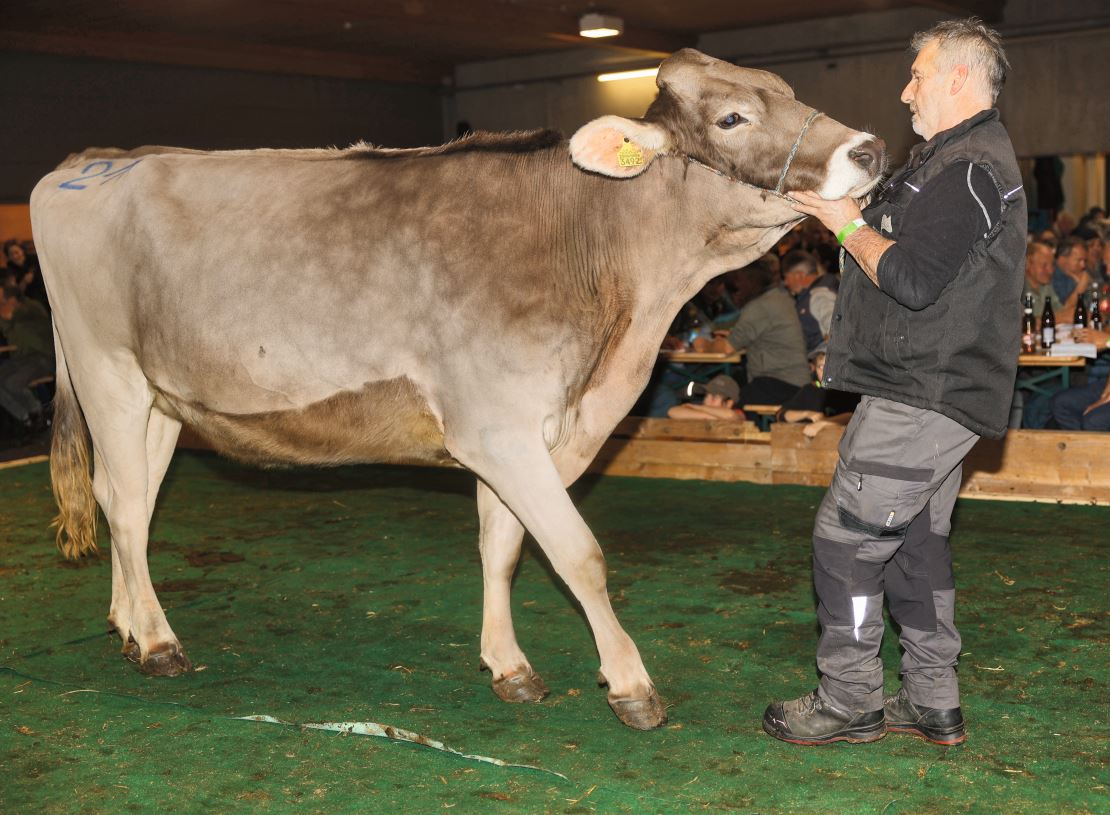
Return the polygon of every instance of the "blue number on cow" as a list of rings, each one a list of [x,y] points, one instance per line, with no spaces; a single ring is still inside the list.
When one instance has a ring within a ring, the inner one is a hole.
[[[63,182],[58,185],[61,189],[82,190],[88,186],[77,182],[87,181],[94,178],[103,177],[100,183],[103,184],[110,180],[131,169],[143,159],[138,159],[113,171],[114,162],[110,160],[102,160],[89,163],[82,171],[82,176]],[[90,172],[96,167],[101,167],[97,172]]]

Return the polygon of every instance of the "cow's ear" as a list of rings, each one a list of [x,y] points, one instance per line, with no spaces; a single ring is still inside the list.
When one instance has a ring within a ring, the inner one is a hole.
[[[570,155],[575,164],[586,170],[617,178],[628,178],[642,173],[658,153],[669,148],[666,132],[658,125],[616,116],[608,115],[594,120],[581,127],[570,140]]]

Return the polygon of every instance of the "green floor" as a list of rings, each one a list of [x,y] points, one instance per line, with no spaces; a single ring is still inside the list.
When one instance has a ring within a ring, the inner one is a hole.
[[[670,726],[641,734],[621,727],[592,681],[598,663],[585,622],[533,550],[526,554],[514,587],[518,639],[553,692],[539,705],[511,706],[498,701],[477,669],[481,594],[472,476],[459,472],[386,467],[269,473],[246,469],[203,454],[179,454],[166,483],[152,532],[151,573],[170,620],[198,671],[175,679],[146,679],[125,662],[104,631],[111,584],[107,557],[79,566],[60,560],[45,525],[53,511],[46,464],[0,470],[0,813],[235,812],[484,812],[1029,813],[1109,812],[1107,669],[1110,509],[964,501],[958,507],[954,543],[964,649],[960,677],[970,736],[966,745],[949,750],[895,734],[869,745],[800,749],[763,735],[759,717],[769,700],[813,688],[814,615],[807,539],[820,489],[608,478],[576,487],[577,502],[608,554],[614,603],[670,708]],[[414,731],[458,750],[543,769],[501,767],[413,744],[233,719],[265,714],[291,723],[370,721]],[[897,647],[887,636],[888,687],[896,681]]]

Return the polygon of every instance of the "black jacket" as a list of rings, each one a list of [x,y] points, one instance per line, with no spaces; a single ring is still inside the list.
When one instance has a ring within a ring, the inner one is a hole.
[[[896,243],[905,225],[903,216],[915,196],[945,169],[960,161],[969,167],[967,177],[968,199],[983,207],[983,235],[973,234],[968,247],[956,247],[954,266],[938,283],[916,272],[912,263],[895,263],[902,249],[896,246],[886,251],[878,270],[879,288],[874,285],[851,256],[842,252],[842,281],[830,334],[824,386],[879,397],[943,413],[978,434],[998,439],[1005,433],[1015,380],[1020,341],[1019,301],[1024,279],[1026,204],[1013,148],[995,109],[978,114],[913,149],[909,163],[894,174],[862,214],[868,225]],[[984,171],[997,192],[997,198],[984,204],[972,189],[972,170]]]

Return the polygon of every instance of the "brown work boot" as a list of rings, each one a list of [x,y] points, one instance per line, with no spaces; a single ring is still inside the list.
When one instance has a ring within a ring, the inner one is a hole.
[[[820,696],[816,690],[798,699],[772,703],[765,712],[763,718],[763,729],[769,734],[781,740],[795,744],[812,746],[844,741],[852,743],[872,742],[882,738],[887,733],[883,710],[860,712],[842,710]]]

